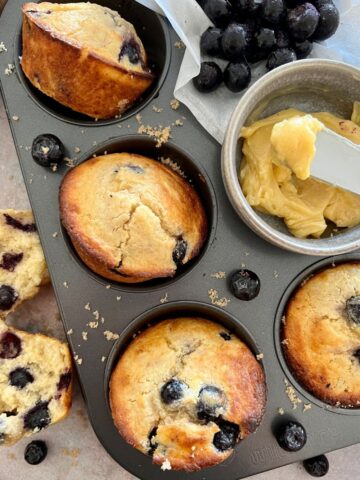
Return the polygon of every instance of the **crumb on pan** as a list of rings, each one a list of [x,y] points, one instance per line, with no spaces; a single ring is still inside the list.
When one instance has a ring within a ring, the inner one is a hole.
[[[108,341],[117,340],[119,338],[119,334],[111,332],[112,331],[107,330],[105,332],[104,330],[104,335]]]
[[[226,273],[223,271],[217,271],[219,272],[215,272],[211,274],[211,277],[214,278],[218,279],[222,279],[226,278]]]
[[[230,299],[224,297],[220,298],[219,297],[218,291],[214,289],[210,289],[208,292],[208,295],[210,299],[212,304],[223,308],[227,306],[230,301]]]

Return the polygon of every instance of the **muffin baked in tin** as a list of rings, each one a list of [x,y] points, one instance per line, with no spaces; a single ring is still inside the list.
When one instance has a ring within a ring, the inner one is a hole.
[[[90,159],[67,173],[63,180],[60,190],[60,211],[61,219],[79,256],[90,269],[102,276],[112,280],[128,283],[135,283],[162,277],[170,277],[175,274],[178,267],[185,264],[199,253],[207,237],[207,218],[200,199],[194,188],[181,176],[159,162],[139,155],[127,153],[105,155]]]
[[[114,421],[120,433],[127,442],[145,454],[152,455],[154,463],[176,470],[193,471],[220,463],[230,456],[236,444],[255,431],[261,421],[266,401],[266,389],[264,371],[247,346],[238,338],[220,325],[206,319],[195,317],[185,317],[161,321],[143,332],[132,341],[120,358],[112,374],[110,382],[110,402]]]
[[[296,379],[310,392],[323,401],[339,407],[350,408],[360,407],[360,262],[350,262],[335,266],[331,266],[311,277],[300,285],[291,298],[287,306],[283,320],[282,333],[282,347],[287,362]]]

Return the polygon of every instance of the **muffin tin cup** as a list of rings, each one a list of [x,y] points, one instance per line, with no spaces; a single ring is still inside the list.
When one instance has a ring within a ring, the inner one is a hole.
[[[238,217],[227,197],[221,177],[220,146],[207,134],[184,106],[174,111],[170,105],[184,51],[174,46],[180,40],[169,26],[169,50],[166,54],[171,64],[157,97],[141,106],[141,123],[155,127],[171,127],[171,141],[158,149],[147,136],[138,134],[139,119],[132,115],[107,124],[99,122],[84,125],[83,121],[55,115],[36,102],[25,87],[17,60],[19,40],[19,16],[22,0],[10,0],[0,19],[1,40],[8,50],[0,54],[0,72],[1,86],[24,179],[34,213],[63,323],[74,358],[80,382],[94,431],[108,452],[131,473],[144,480],[158,480],[160,476],[180,480],[217,480],[224,476],[228,480],[238,479],[358,442],[360,417],[352,412],[340,415],[309,397],[286,369],[277,344],[276,327],[289,284],[314,264],[314,258],[282,250],[266,242],[252,232]],[[113,423],[108,404],[108,383],[114,363],[134,332],[165,316],[174,315],[195,313],[231,327],[260,356],[266,376],[268,394],[266,410],[258,430],[236,446],[233,454],[223,464],[193,473],[163,471],[151,463],[151,459],[130,446],[122,439]],[[170,154],[181,166],[201,195],[210,223],[209,237],[200,256],[173,278],[135,286],[110,282],[92,272],[80,261],[60,223],[58,199],[59,186],[68,168],[65,164],[55,172],[37,165],[32,159],[30,150],[33,139],[41,133],[54,133],[64,142],[67,157],[74,158],[76,163],[85,161],[93,155],[123,149],[155,157]],[[280,424],[290,419],[298,421],[305,427],[308,437],[307,445],[297,453],[288,453],[280,448],[274,435]],[[255,272],[262,281],[259,296],[249,302],[240,301],[231,294],[230,275],[242,267]],[[301,400],[302,404],[294,410],[285,391],[284,379],[288,380]],[[9,64],[15,64],[15,72],[9,76],[3,73]],[[304,414],[303,405],[311,402],[312,408]],[[114,7],[115,2],[102,0],[102,4]],[[121,4],[131,6],[132,2],[127,1]],[[284,409],[284,415],[279,415],[279,409]]]

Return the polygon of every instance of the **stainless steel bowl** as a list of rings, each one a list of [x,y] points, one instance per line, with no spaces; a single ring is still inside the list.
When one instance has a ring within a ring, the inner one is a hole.
[[[310,113],[317,111],[327,111],[345,118],[350,118],[354,100],[360,100],[360,70],[344,63],[328,60],[308,59],[284,65],[268,73],[259,80],[243,95],[232,116],[226,133],[222,151],[222,171],[223,179],[228,196],[237,213],[253,231],[270,242],[282,248],[299,253],[322,256],[346,253],[360,248],[360,226],[338,232],[329,230],[321,239],[299,239],[291,235],[282,220],[276,217],[259,213],[249,205],[242,191],[238,177],[242,156],[242,141],[238,139],[241,126],[248,125],[261,118],[266,117],[286,108],[295,107]]]

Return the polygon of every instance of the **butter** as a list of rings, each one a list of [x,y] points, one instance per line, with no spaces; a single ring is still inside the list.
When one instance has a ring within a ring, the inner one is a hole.
[[[272,129],[270,140],[279,160],[287,165],[297,177],[302,180],[306,180],[310,175],[310,168],[316,152],[315,141],[316,143],[316,134],[320,131],[324,129],[324,125],[318,120],[311,115],[306,115],[302,116],[296,116],[282,121],[275,124]]]
[[[360,144],[360,127],[352,121],[339,118],[327,112],[321,112],[310,115],[295,109],[288,109],[261,120],[241,129],[241,136],[244,140],[243,147],[243,157],[239,177],[242,189],[250,205],[262,212],[282,218],[290,231],[295,237],[304,238],[311,236],[317,238],[321,236],[327,227],[327,221],[331,221],[339,227],[351,227],[360,223],[360,196],[321,181],[310,176],[311,162],[314,156],[316,133],[324,126],[347,138],[356,144]],[[339,159],[339,168],[341,168],[341,159]]]

